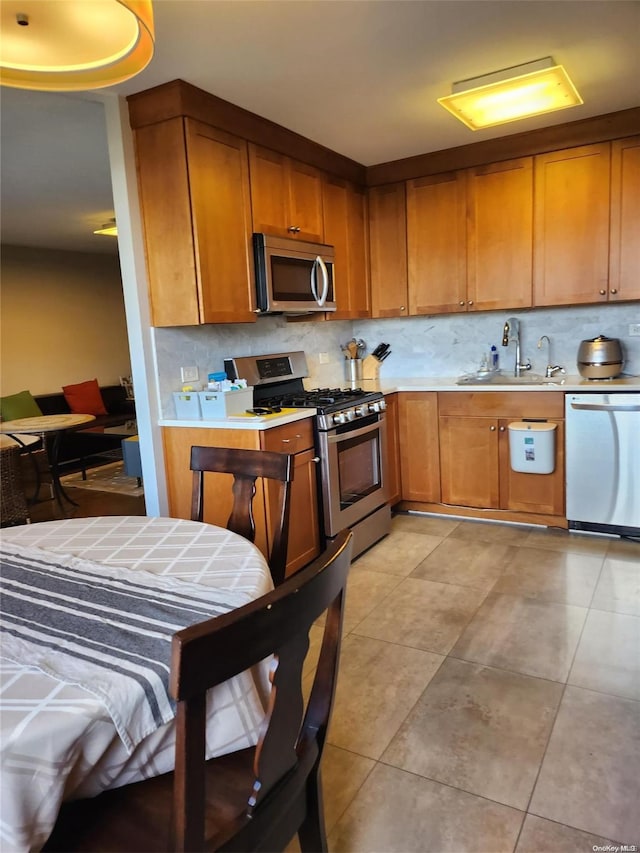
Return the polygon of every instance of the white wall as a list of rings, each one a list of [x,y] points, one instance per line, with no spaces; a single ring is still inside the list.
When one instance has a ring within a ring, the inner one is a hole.
[[[1,255],[0,384],[2,396],[28,389],[35,394],[60,392],[62,386],[96,378],[101,385],[118,384],[120,376],[129,376],[131,372],[120,270],[117,256],[3,246]]]

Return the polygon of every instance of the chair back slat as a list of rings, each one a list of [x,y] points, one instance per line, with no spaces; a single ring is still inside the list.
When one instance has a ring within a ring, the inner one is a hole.
[[[276,585],[285,580],[290,512],[291,485],[294,474],[294,458],[291,454],[247,449],[192,446],[191,451],[190,467],[193,472],[191,514],[192,520],[204,521],[204,472],[233,475],[234,480],[232,489],[233,503],[231,513],[226,523],[227,528],[251,541],[255,541],[256,530],[253,508],[257,477],[278,482],[277,514],[271,535],[271,544],[268,559],[273,579]]]

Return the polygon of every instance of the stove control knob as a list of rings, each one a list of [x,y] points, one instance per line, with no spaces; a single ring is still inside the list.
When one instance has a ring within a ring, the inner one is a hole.
[[[366,415],[367,413],[367,407],[363,405],[362,405],[355,408],[355,416],[358,417],[362,417]]]
[[[384,398],[379,401],[378,406],[379,404],[379,411],[385,411],[387,407],[386,406],[386,402]]]
[[[368,404],[369,412],[376,413],[380,411],[379,401],[376,401]]]
[[[357,415],[357,413],[355,409],[348,409],[343,413],[345,416],[347,422],[354,420]]]
[[[346,423],[346,418],[344,412],[340,412],[333,415],[333,423],[338,424],[342,424]]]

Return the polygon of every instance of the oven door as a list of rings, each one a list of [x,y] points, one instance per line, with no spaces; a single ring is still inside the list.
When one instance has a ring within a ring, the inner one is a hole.
[[[353,526],[387,502],[383,458],[385,443],[385,415],[381,413],[359,421],[339,426],[328,431],[319,433],[325,536],[332,537],[345,528]]]

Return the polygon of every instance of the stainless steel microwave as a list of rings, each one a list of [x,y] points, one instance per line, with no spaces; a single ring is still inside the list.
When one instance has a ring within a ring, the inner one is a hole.
[[[334,283],[334,248],[328,245],[299,241],[292,238],[277,237],[255,232],[253,238],[258,309],[260,313],[303,314],[313,312],[328,312],[336,310]]]

